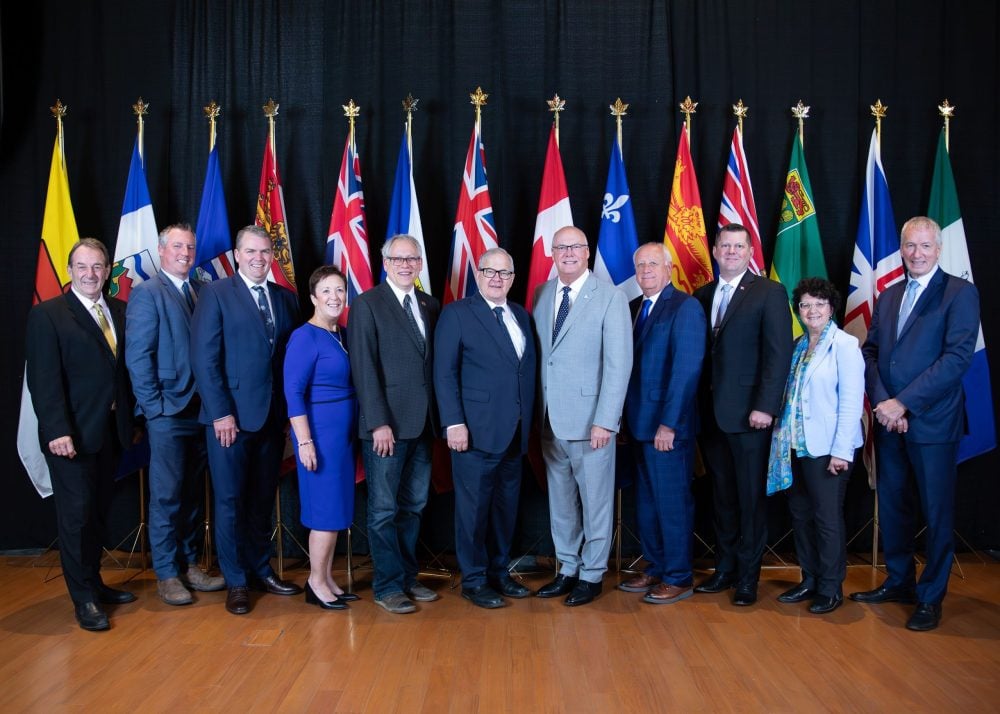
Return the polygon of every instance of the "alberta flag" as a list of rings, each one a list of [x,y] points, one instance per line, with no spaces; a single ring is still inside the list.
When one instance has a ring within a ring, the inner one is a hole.
[[[360,160],[354,144],[353,130],[346,140],[330,222],[326,250],[326,263],[337,266],[345,276],[347,285],[347,301],[338,322],[342,325],[347,325],[349,306],[359,295],[373,286],[373,280],[365,220],[364,197],[362,189]]]
[[[480,123],[476,120],[467,152],[458,202],[449,261],[449,272],[446,282],[443,303],[447,304],[477,293],[475,274],[480,256],[487,250],[498,247],[497,237],[488,187]]]
[[[929,202],[928,215],[941,226],[943,244],[940,259],[940,266],[945,272],[973,282],[971,264],[952,171],[943,129],[938,144]],[[996,430],[992,399],[990,374],[982,328],[980,327],[976,346],[970,367],[963,379],[966,412],[969,432],[959,444],[958,463],[996,448]]]
[[[570,202],[554,124],[550,131],[543,172],[526,292],[525,304],[529,312],[532,308],[535,289],[556,275],[552,254],[552,242],[555,232],[564,227],[573,225]]]
[[[899,240],[886,178],[882,167],[878,137],[873,130],[867,163],[852,270],[848,292],[844,329],[857,338],[860,344],[864,343],[870,325],[875,299],[889,286],[903,278],[904,271],[899,250]],[[865,438],[863,457],[869,476],[869,484],[874,488],[875,478],[874,440],[872,436],[873,417],[867,395],[863,415]]]
[[[431,294],[428,262],[413,174],[412,161],[412,140],[405,127],[398,158],[386,235],[386,240],[396,235],[409,235],[415,238],[419,245],[424,258],[418,278],[416,282],[416,287],[426,293]],[[384,280],[385,274],[384,268],[381,275]]]
[[[159,269],[159,258],[157,248],[158,237],[155,219],[137,138],[133,148],[127,182],[109,286],[109,295],[127,301],[132,285],[150,279]]]
[[[628,184],[620,146],[616,137],[613,146],[601,215],[601,220],[594,269],[595,275],[609,281],[624,291],[630,300],[640,295],[641,291],[635,280],[633,256],[639,245]]]
[[[752,254],[748,268],[753,273],[759,275],[764,274],[764,261],[760,233],[751,181],[743,144],[742,132],[738,126],[734,129],[724,182],[718,224],[718,228],[735,223],[742,225],[747,229],[751,240]]]
[[[203,191],[196,229],[196,255],[193,276],[206,281],[221,279],[234,274],[235,268],[227,211],[219,162],[218,146],[212,148],[209,154]]]

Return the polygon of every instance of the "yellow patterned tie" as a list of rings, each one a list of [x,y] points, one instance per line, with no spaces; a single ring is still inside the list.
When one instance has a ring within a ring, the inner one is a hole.
[[[97,316],[98,323],[110,348],[117,358],[117,346],[115,336],[100,304],[95,303],[93,306]]]

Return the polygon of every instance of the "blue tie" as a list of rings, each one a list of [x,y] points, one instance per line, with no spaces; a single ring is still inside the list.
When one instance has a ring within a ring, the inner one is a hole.
[[[195,307],[195,303],[191,289],[187,280],[182,283],[182,292],[188,306],[189,311],[193,312]]]
[[[919,285],[917,280],[911,279],[907,285],[897,325],[897,338],[899,337],[916,301],[917,289]]]
[[[563,296],[557,312],[552,334],[552,343],[554,343],[568,314],[570,307],[569,293],[571,289],[570,286],[564,286],[562,289]]]
[[[726,311],[729,303],[732,286],[728,283],[722,285],[722,295],[713,327],[713,338],[717,335],[719,331]]]
[[[642,331],[645,322],[648,317],[651,308],[652,300],[647,298],[643,300],[641,309],[634,326],[634,338],[638,338]]]
[[[274,324],[271,312],[263,286],[257,285],[252,288],[257,294],[257,299],[258,307],[265,324],[265,329],[269,341],[273,346],[274,340]]]

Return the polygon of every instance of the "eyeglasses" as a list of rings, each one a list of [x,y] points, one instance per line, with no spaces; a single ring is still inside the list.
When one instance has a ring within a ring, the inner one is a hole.
[[[421,263],[423,257],[419,256],[413,256],[401,257],[389,256],[385,258],[389,263],[396,267],[400,267],[404,265],[414,267]]]
[[[552,248],[553,252],[565,253],[581,251],[589,246],[586,244],[577,244],[565,245],[553,245]]]
[[[821,300],[822,301],[808,302],[799,302],[797,307],[801,310],[810,310],[814,308],[821,308],[829,305],[829,301]]]
[[[499,270],[492,268],[480,268],[479,270],[487,279],[491,279],[498,275],[504,281],[512,279],[514,275],[514,271],[508,270]]]

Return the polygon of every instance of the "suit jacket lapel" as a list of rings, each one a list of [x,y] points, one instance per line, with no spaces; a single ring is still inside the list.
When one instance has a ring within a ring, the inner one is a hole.
[[[391,286],[390,286],[387,281],[379,284],[376,288],[381,290],[380,296],[387,311],[397,323],[397,328],[409,337],[413,343],[416,349],[420,350],[420,346],[406,317],[402,306]],[[426,306],[419,305],[419,301],[416,301],[426,328],[429,323],[429,317],[426,311]],[[426,357],[427,351],[425,348],[424,353]]]
[[[105,350],[109,358],[116,359],[114,354],[94,316],[71,289],[65,295],[66,302],[74,319],[88,332],[94,337]],[[109,303],[109,310],[112,314],[112,319],[115,326],[116,336],[116,342],[123,347],[124,329],[124,324],[123,320],[116,319]]]
[[[720,333],[726,326],[731,317],[742,302],[750,287],[757,278],[754,274],[747,270],[736,288],[733,292],[719,328]]]
[[[258,305],[256,296],[250,290],[243,279],[239,274],[235,274],[232,278],[233,287],[237,295],[237,300],[248,301],[251,308],[258,319],[252,321],[255,325],[255,330],[264,341],[268,342],[265,324]]]
[[[832,351],[833,347],[834,338],[836,334],[835,328],[831,327],[831,329],[824,340],[816,346],[812,358],[807,366],[806,372],[803,379],[803,384],[807,384],[820,365],[829,357]],[[801,339],[808,339],[808,335],[804,335]]]
[[[636,340],[636,346],[641,345],[648,333],[655,318],[659,318],[672,298],[674,288],[670,283],[663,289],[646,318],[641,331]],[[641,301],[646,298],[640,296],[640,312],[641,310]]]
[[[568,315],[564,321],[554,344],[552,345],[553,349],[562,341],[564,336],[579,318],[580,313],[584,311],[592,296],[592,292],[597,286],[596,282],[597,278],[591,273],[581,288],[576,298],[571,305]]]
[[[499,323],[495,314],[482,296],[478,295],[471,303],[471,309],[486,331],[490,335],[502,353],[515,363],[519,361],[511,339],[505,325]]]
[[[917,318],[925,309],[936,293],[944,289],[945,275],[940,267],[919,296],[912,308],[906,322],[899,333],[897,341],[903,337],[912,326]],[[894,302],[895,327],[898,331],[898,320],[900,307],[905,294],[906,279],[902,284],[904,288],[899,295],[899,300]]]

